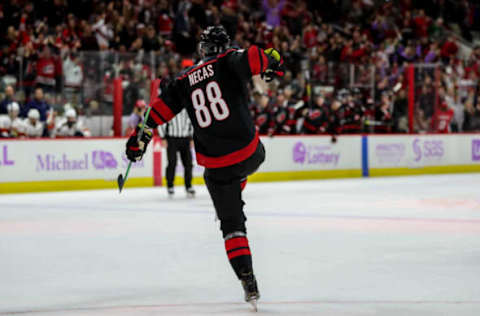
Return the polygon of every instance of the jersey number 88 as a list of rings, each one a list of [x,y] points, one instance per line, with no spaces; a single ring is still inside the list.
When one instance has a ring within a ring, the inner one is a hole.
[[[205,95],[202,89],[199,88],[194,90],[191,95],[192,103],[195,110],[196,119],[198,123],[201,128],[205,128],[211,125],[212,121],[211,112],[216,120],[221,121],[226,119],[229,115],[229,110],[227,105],[225,101],[222,97],[221,91],[219,86],[217,82],[213,81],[207,84],[205,90],[207,98],[210,104],[210,112],[206,105]]]

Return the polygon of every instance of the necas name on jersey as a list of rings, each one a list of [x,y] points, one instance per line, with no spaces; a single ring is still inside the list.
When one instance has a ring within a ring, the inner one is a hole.
[[[213,65],[209,64],[206,66],[194,71],[189,74],[188,75],[190,86],[192,86],[204,80],[213,76],[214,76],[214,74]]]

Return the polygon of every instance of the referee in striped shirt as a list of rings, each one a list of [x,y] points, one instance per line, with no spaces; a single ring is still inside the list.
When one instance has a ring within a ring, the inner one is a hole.
[[[185,109],[184,109],[175,116],[172,120],[165,124],[161,125],[158,129],[160,137],[163,139],[163,146],[166,147],[167,151],[168,164],[166,170],[167,189],[169,196],[173,196],[174,192],[174,184],[175,172],[177,161],[177,152],[179,152],[184,168],[184,175],[186,192],[188,197],[194,197],[195,193],[194,189],[192,187],[192,170],[193,166],[192,161],[191,147],[193,143],[192,139],[193,135],[193,127]]]

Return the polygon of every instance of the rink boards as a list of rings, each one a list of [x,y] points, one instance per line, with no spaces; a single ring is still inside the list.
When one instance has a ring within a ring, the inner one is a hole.
[[[109,138],[107,139],[67,139],[57,140],[53,139],[39,140],[12,140],[0,141],[0,193],[90,189],[109,188],[115,187],[118,174],[123,173],[129,163],[124,153],[125,140],[120,138]],[[152,186],[153,156],[149,151],[141,162],[133,164],[128,179],[129,185],[136,186]]]
[[[444,135],[433,134],[429,135],[403,135],[339,136],[334,142],[330,136],[296,136],[266,137],[262,138],[267,154],[266,160],[260,169],[249,181],[278,181],[349,177],[428,174],[437,173],[480,172],[480,134],[466,134]],[[0,140],[0,193],[111,188],[116,187],[116,177],[125,170],[128,162],[124,154],[125,139],[119,138],[99,139],[25,140]],[[162,185],[162,172],[166,164],[165,149],[160,146],[160,142],[157,138],[149,148],[142,161],[133,165],[126,187]],[[194,171],[194,183],[198,184],[202,183],[203,168],[195,164]],[[177,184],[181,184],[182,167],[180,161],[177,166]]]
[[[369,176],[400,175],[433,174],[438,173],[480,172],[480,134],[453,134],[445,135],[433,134],[431,135],[412,135],[398,136],[394,135],[378,136],[369,136],[367,139],[367,150],[366,157],[361,157],[368,162],[367,171]]]

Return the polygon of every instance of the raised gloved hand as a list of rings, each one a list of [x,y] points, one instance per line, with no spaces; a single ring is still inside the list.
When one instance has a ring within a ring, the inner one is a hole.
[[[266,70],[262,75],[262,79],[263,77],[267,83],[278,77],[283,77],[284,73],[283,60],[280,55],[278,51],[272,48],[269,48],[264,51],[265,54],[271,57],[274,61],[269,63],[269,67]]]
[[[141,124],[139,124],[132,133],[129,138],[126,145],[126,156],[130,161],[135,162],[141,160],[147,148],[148,144],[151,140],[153,136],[153,130],[149,128],[145,127],[141,136],[140,134],[139,136],[141,128]]]

